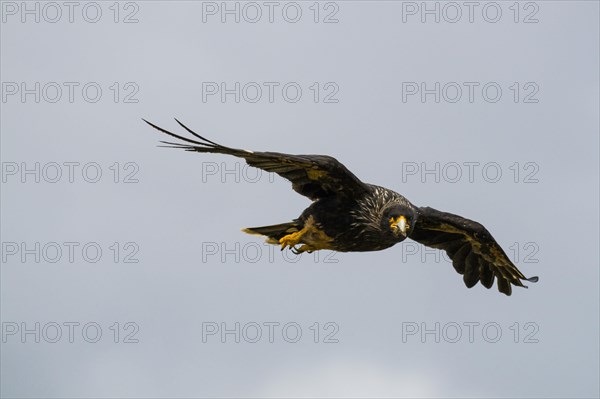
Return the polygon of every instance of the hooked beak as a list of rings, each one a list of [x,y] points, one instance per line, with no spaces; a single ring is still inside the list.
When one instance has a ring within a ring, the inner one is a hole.
[[[407,236],[407,232],[408,224],[406,219],[405,216],[398,216],[400,217],[390,219],[391,222],[390,225],[391,228],[397,230],[401,235],[405,237]]]

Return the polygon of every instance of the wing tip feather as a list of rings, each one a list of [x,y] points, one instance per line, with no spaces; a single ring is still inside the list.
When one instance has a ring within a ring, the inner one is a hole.
[[[533,283],[537,283],[539,281],[539,277],[537,276],[533,276],[529,278],[525,278],[525,280]]]

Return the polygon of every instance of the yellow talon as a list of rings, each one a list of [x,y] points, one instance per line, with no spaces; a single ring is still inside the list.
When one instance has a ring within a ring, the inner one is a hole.
[[[325,234],[320,228],[316,226],[312,215],[305,223],[303,228],[300,230],[286,235],[282,237],[277,241],[273,238],[272,244],[281,244],[281,250],[282,250],[289,246],[295,253],[301,253],[306,252],[310,253],[322,249],[332,249],[331,243],[333,239]],[[295,247],[299,244],[303,244],[299,247]]]
[[[286,248],[287,246],[292,247],[293,247],[298,244],[301,240],[303,235],[305,234],[306,230],[304,227],[302,230],[289,234],[281,238],[279,241],[282,250]]]

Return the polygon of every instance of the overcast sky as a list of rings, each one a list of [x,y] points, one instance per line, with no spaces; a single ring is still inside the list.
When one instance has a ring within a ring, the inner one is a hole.
[[[241,3],[165,1],[54,3],[3,1],[1,30],[2,292],[1,396],[6,397],[194,397],[335,396],[458,397],[598,397],[599,393],[599,197],[599,5],[594,1],[436,3],[375,1]],[[286,222],[298,216],[310,202],[292,191],[288,181],[249,168],[235,158],[158,148],[162,136],[141,121],[142,117],[181,133],[174,116],[217,143],[255,150],[334,155],[364,181],[395,189],[415,204],[463,215],[484,224],[526,276],[539,275],[541,281],[508,297],[478,285],[468,290],[445,256],[409,241],[382,252],[305,254],[298,258],[243,232],[239,228]]]

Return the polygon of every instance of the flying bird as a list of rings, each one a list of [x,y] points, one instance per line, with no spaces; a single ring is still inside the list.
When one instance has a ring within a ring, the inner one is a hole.
[[[290,181],[294,190],[313,201],[299,217],[289,222],[267,226],[245,228],[244,232],[267,237],[267,242],[289,248],[296,254],[324,249],[343,252],[383,250],[409,238],[426,246],[446,251],[456,271],[462,275],[465,284],[469,289],[479,282],[486,288],[491,288],[496,278],[498,291],[511,296],[513,285],[526,288],[522,281],[537,282],[539,277],[526,278],[511,261],[486,228],[477,222],[428,207],[417,207],[400,194],[380,186],[364,183],[341,163],[331,156],[321,155],[295,155],[273,152],[258,152],[227,147],[200,136],[176,119],[177,123],[195,138],[191,139],[171,132],[143,119],[152,127],[181,141],[180,143],[160,141],[167,146],[194,152],[227,154],[244,159],[251,166],[275,173]]]

